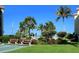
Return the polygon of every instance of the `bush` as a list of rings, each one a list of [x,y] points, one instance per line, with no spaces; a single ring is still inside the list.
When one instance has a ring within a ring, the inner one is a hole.
[[[72,41],[74,42],[78,42],[79,38],[78,37],[79,35],[75,33],[73,33],[73,40]]]
[[[62,38],[58,38],[56,41],[57,44],[62,44],[62,40],[64,40]]]
[[[6,35],[2,36],[2,42],[4,43],[8,43],[9,39],[10,39],[9,35]]]
[[[67,44],[68,43],[67,40],[63,40],[63,38],[59,38],[56,40],[57,44]]]
[[[0,36],[0,42],[2,42],[2,36]]]
[[[55,44],[55,39],[50,39],[49,41],[48,39],[48,44]]]
[[[62,40],[62,44],[68,44],[67,40]]]
[[[60,32],[56,34],[58,35],[56,36],[61,37],[65,37],[67,33],[65,32]]]
[[[73,38],[73,34],[67,34],[67,38],[66,36],[67,39],[72,39]]]
[[[15,35],[9,35],[10,39],[17,39],[19,38]]]
[[[38,43],[41,44],[46,44],[46,42],[45,38],[41,37],[39,38],[38,39]]]
[[[78,42],[78,35],[76,34],[68,34],[66,38],[70,40],[72,42]]]
[[[31,43],[32,44],[37,44],[37,40],[33,39]]]

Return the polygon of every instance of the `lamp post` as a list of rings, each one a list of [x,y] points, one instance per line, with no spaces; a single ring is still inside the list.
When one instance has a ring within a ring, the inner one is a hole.
[[[3,34],[3,8],[4,10],[3,6],[0,6],[0,36],[4,35]]]

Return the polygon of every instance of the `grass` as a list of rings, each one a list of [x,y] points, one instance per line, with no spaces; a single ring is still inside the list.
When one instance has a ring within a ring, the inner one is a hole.
[[[10,53],[79,53],[79,47],[76,47],[72,45],[33,45],[35,46],[31,46],[19,49],[9,52]]]

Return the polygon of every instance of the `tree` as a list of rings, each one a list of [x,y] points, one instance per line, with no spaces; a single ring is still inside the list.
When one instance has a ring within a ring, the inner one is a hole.
[[[55,28],[54,24],[50,21],[46,23],[44,29],[45,27],[45,31],[43,32],[47,33],[48,37],[52,38],[52,37],[55,33]]]
[[[30,16],[29,16],[25,18],[24,22],[25,28],[28,28],[29,38],[30,36],[30,31],[31,29],[35,29],[36,25],[36,22],[34,18]]]
[[[21,35],[19,30],[18,30],[15,35],[18,39],[20,39]]]
[[[22,37],[24,32],[25,35],[25,28],[26,30],[24,22],[20,22],[19,28],[21,29],[16,33],[17,35],[20,34],[21,39]]]
[[[56,13],[58,17],[57,16],[56,21],[57,21],[61,20],[59,19],[62,18],[63,24],[64,25],[64,21],[66,17],[67,18],[71,16],[72,16],[71,13],[71,9],[66,6],[60,6],[60,7],[57,11],[57,13]],[[63,27],[64,30],[64,26],[63,25]]]
[[[49,39],[49,38],[53,38],[51,37],[56,33],[54,24],[50,21],[48,22],[47,22],[43,25],[44,24],[40,24],[38,27],[40,31],[41,30],[42,37],[43,36],[46,40],[47,43]]]
[[[40,24],[37,29],[40,30],[41,30],[42,33],[44,29],[44,25],[42,24]]]

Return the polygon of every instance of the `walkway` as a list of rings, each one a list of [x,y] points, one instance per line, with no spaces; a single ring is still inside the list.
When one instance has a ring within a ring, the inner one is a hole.
[[[25,47],[27,46],[17,45],[7,45],[9,44],[4,45],[6,44],[2,45],[1,43],[0,48],[0,53],[12,51],[18,49]]]

